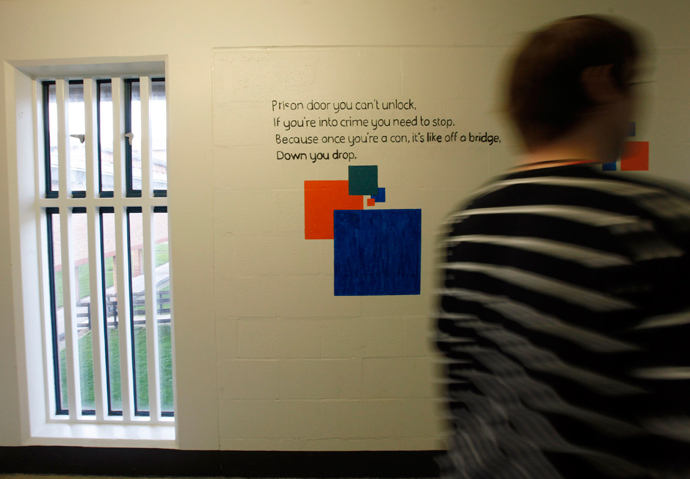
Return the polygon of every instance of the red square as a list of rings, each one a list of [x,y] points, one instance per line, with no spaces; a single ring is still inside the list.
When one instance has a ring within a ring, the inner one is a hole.
[[[335,180],[333,181],[304,181],[305,229],[305,239],[334,239],[334,210],[363,210],[363,195],[349,195],[349,185],[347,180]]]
[[[631,141],[627,141],[624,146],[624,150],[620,160],[621,167],[621,171],[649,171],[649,142]]]
[[[367,199],[367,206],[372,207],[370,206],[375,206],[376,201],[372,198],[368,198],[370,199]]]

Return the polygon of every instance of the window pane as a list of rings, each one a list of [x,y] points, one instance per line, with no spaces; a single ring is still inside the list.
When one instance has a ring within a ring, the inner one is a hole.
[[[93,413],[95,409],[93,373],[93,342],[91,324],[92,319],[91,312],[91,305],[88,246],[87,214],[83,213],[73,214],[72,225],[73,250],[75,265],[75,293],[76,301],[75,308],[77,319],[79,365],[81,390],[82,412],[88,414]]]
[[[64,310],[63,300],[64,302],[62,276],[60,220],[59,213],[50,211],[47,215],[48,234],[50,243],[49,248],[51,302],[52,322],[53,356],[55,364],[54,375],[56,390],[56,414],[67,414],[69,406],[68,393]]]
[[[165,80],[154,80],[151,82],[152,90],[150,106],[151,126],[152,155],[153,187],[154,190],[167,190],[167,127],[166,104]]]
[[[114,191],[113,139],[113,117],[112,94],[112,84],[109,82],[99,82],[98,85],[98,116],[100,165],[101,191]]]
[[[169,257],[168,228],[168,217],[167,213],[154,213],[155,267],[155,279],[157,299],[159,374],[160,378],[161,412],[170,414],[174,411],[173,398],[172,352],[171,343],[171,327]]]
[[[48,84],[47,93],[48,98],[47,105],[48,135],[46,143],[48,147],[49,165],[49,171],[45,173],[50,174],[50,191],[59,191],[59,185],[58,151],[57,118],[57,111],[56,88],[55,83]]]
[[[135,403],[135,413],[147,412],[149,407],[148,392],[148,376],[147,363],[145,285],[143,236],[143,213],[128,212],[129,236],[130,264],[131,304],[131,322],[134,383]]]
[[[142,138],[150,124],[151,172],[151,188],[158,197],[164,196],[167,189],[167,128],[165,79],[151,78],[147,123],[143,122],[139,79],[123,79],[124,97],[121,105],[113,104],[113,79],[96,79],[96,89],[98,158],[93,166],[98,168],[99,184],[100,231],[97,238],[101,243],[100,258],[89,257],[89,229],[86,203],[82,204],[86,189],[86,141],[86,108],[83,79],[74,79],[67,81],[64,110],[67,131],[58,132],[59,119],[56,83],[63,85],[60,81],[43,82],[43,125],[35,125],[44,132],[45,154],[46,201],[57,203],[60,180],[64,180],[75,196],[69,199],[71,211],[46,204],[48,253],[51,318],[51,341],[55,384],[54,393],[57,414],[69,415],[69,399],[74,404],[76,398],[69,395],[68,374],[78,375],[82,409],[75,422],[83,421],[82,415],[102,414],[95,398],[102,393],[108,403],[108,416],[123,416],[122,375],[132,382],[134,397],[133,412],[140,416],[150,415],[148,361],[155,359],[157,371],[156,385],[163,415],[173,416],[173,389],[168,229],[166,206],[155,200],[160,206],[153,207],[149,198],[137,202],[132,200],[142,195]],[[115,207],[122,207],[122,202],[112,203],[116,166],[127,179],[128,205],[126,216],[126,244],[116,243],[116,220]],[[60,213],[70,215],[70,251],[74,282],[69,295],[63,292],[62,241],[67,239],[60,234]],[[67,332],[64,309],[70,300],[75,322],[74,351],[76,355],[74,369],[67,368],[67,340],[72,338]],[[104,348],[106,391],[95,391],[94,376],[95,370],[94,346],[100,342]],[[153,247],[147,243],[144,249],[142,208],[153,208]],[[104,301],[96,311],[90,275],[91,261],[100,261],[102,271],[95,282]],[[121,107],[126,139],[118,139],[114,132],[113,117]],[[129,288],[117,291],[118,256],[122,262],[119,269],[129,276]],[[127,332],[118,327],[124,298],[129,298]],[[59,169],[66,159],[60,152],[64,146],[67,150],[70,166],[64,179]],[[114,147],[124,140],[125,149],[121,158],[114,158]],[[103,325],[101,339],[93,336],[93,324]],[[154,267],[147,278],[144,267],[145,259]],[[146,306],[153,315],[147,323]],[[151,296],[146,303],[147,281]],[[148,342],[155,339],[156,348],[150,348]],[[120,357],[122,351],[127,351],[127,361]],[[129,371],[121,370],[125,363]]]
[[[101,212],[102,252],[102,264],[103,284],[105,288],[104,301],[104,314],[106,358],[106,368],[108,391],[109,414],[122,414],[122,405],[119,342],[119,320],[116,270],[117,271],[115,220],[115,214],[110,212]]]
[[[131,142],[131,186],[133,190],[141,190],[142,171],[141,160],[141,112],[140,89],[140,81],[132,81],[131,86],[130,119],[130,131],[133,135]]]
[[[69,119],[69,141],[71,172],[71,187],[72,191],[86,191],[85,157],[86,150],[84,141],[85,127],[85,108],[84,101],[83,82],[75,83],[70,82],[69,87],[68,117]]]

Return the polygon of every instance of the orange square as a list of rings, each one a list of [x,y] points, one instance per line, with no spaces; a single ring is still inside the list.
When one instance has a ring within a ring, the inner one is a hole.
[[[371,198],[367,199],[367,206],[372,207],[370,206],[375,206],[375,199]]]
[[[621,171],[649,171],[649,142],[631,141],[627,141],[624,146],[624,150],[620,160]]]
[[[345,180],[335,180],[333,181],[304,181],[305,229],[305,239],[334,239],[334,210],[363,210],[363,195],[349,195],[349,182]]]

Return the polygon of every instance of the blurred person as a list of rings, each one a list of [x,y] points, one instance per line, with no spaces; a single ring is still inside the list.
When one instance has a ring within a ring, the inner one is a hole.
[[[445,356],[447,397],[451,429],[447,454],[441,462],[442,476],[452,478],[652,478],[690,477],[690,419],[690,202],[686,193],[656,182],[634,179],[618,172],[603,172],[601,164],[617,160],[628,132],[636,101],[635,82],[641,54],[640,36],[617,20],[596,16],[579,16],[560,20],[530,35],[515,56],[508,83],[508,112],[527,150],[514,169],[480,189],[450,217],[444,238],[436,330],[436,345]]]

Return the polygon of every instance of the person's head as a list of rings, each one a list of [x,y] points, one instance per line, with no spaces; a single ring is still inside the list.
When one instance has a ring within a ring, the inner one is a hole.
[[[508,112],[517,127],[528,150],[533,150],[560,138],[580,125],[597,106],[599,100],[594,97],[583,77],[595,67],[601,67],[618,93],[630,95],[631,84],[640,52],[636,36],[630,29],[609,18],[588,15],[565,18],[531,34],[516,55],[509,78],[508,97]]]

